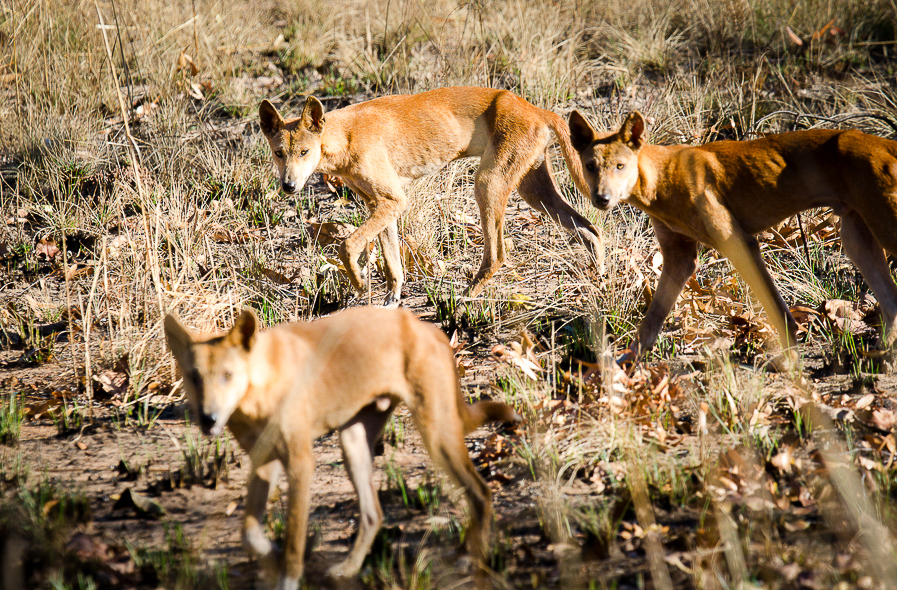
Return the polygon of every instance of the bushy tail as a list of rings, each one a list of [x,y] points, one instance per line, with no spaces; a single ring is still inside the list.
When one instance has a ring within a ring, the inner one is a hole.
[[[508,423],[522,421],[522,417],[509,406],[501,402],[487,401],[480,401],[468,406],[465,404],[463,416],[465,431],[465,435],[486,423],[495,422],[501,422]]]
[[[588,200],[590,191],[586,180],[584,174],[581,161],[578,153],[573,147],[570,138],[570,131],[567,122],[562,118],[556,114],[550,111],[545,111],[545,121],[556,137],[560,147],[562,155],[570,172],[574,184],[583,196]]]

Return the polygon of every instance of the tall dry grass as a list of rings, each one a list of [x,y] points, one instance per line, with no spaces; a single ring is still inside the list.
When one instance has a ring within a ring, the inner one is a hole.
[[[893,137],[897,111],[894,87],[897,22],[893,0],[753,0],[632,0],[628,3],[508,0],[449,3],[426,0],[224,2],[0,0],[0,247],[15,253],[0,298],[0,323],[38,325],[64,318],[94,317],[93,339],[104,344],[91,358],[83,354],[88,344],[76,338],[56,352],[67,369],[61,380],[85,374],[85,357],[99,365],[129,351],[134,384],[173,377],[160,337],[160,318],[175,309],[195,328],[206,330],[228,326],[241,305],[256,307],[268,324],[340,307],[351,297],[330,248],[318,246],[301,221],[322,211],[353,222],[365,214],[350,198],[341,206],[314,204],[323,187],[292,202],[277,194],[267,148],[255,123],[257,103],[267,97],[294,108],[307,92],[323,96],[328,109],[383,93],[414,92],[455,84],[509,88],[537,105],[565,114],[578,107],[600,128],[613,129],[631,108],[645,112],[652,141],[693,143],[806,126],[852,126]],[[607,240],[608,274],[599,278],[584,262],[586,254],[555,226],[537,218],[512,199],[507,232],[511,263],[475,305],[489,321],[488,337],[585,315],[623,344],[632,335],[656,280],[654,236],[644,216],[626,207],[598,216],[574,191],[561,158],[551,154],[561,187],[577,208],[602,227]],[[612,457],[643,468],[651,488],[683,486],[681,473],[716,459],[709,446],[683,457],[663,455],[613,415],[602,414],[565,427],[538,425],[530,434],[534,468],[546,489],[542,511],[561,552],[579,515],[588,513],[598,531],[614,530],[613,516],[575,506],[562,491],[577,473]],[[473,162],[460,162],[412,185],[402,231],[409,256],[409,290],[416,296],[436,291],[455,298],[479,263],[479,224],[472,196]],[[751,427],[734,432],[748,406],[764,395],[756,373],[734,382],[712,362],[706,387],[686,401],[695,414],[706,403],[733,434],[712,440],[713,446],[760,437]],[[822,277],[819,270],[839,257],[837,243],[826,243],[795,273],[802,252],[773,252],[772,268],[789,300],[817,303],[836,292],[852,292],[851,277]],[[62,246],[65,235],[72,245],[65,257],[70,273],[41,251],[42,239]],[[697,280],[707,283],[730,272],[724,263],[702,267]],[[695,574],[696,586],[710,588],[716,562]],[[117,97],[121,91],[135,143],[129,146]],[[608,345],[590,343],[595,357]],[[520,386],[518,403],[532,393]],[[108,60],[103,32],[112,46]]]

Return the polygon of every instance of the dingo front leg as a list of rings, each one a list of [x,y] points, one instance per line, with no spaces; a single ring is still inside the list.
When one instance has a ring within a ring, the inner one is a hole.
[[[600,274],[605,274],[604,248],[601,237],[601,233],[591,222],[576,211],[560,194],[547,161],[543,158],[541,164],[524,174],[517,188],[520,195],[531,207],[555,221],[559,223],[590,251],[595,258],[597,268]]]
[[[266,536],[262,525],[268,497],[277,484],[281,471],[280,461],[275,460],[254,469],[247,487],[244,521],[242,535],[242,542],[245,549],[252,554],[256,556],[268,567],[274,567],[276,560],[277,547]]]
[[[663,266],[659,282],[646,314],[639,327],[636,339],[630,345],[634,359],[620,357],[619,361],[634,360],[652,348],[667,316],[673,308],[678,297],[688,280],[695,273],[697,254],[697,242],[672,230],[659,220],[652,217],[651,221],[663,256]]]
[[[286,441],[290,448],[285,467],[289,483],[287,524],[284,554],[284,570],[277,588],[290,589],[297,589],[303,573],[305,548],[307,539],[307,528],[310,500],[310,490],[315,464],[312,448],[312,441],[301,437],[306,433],[297,433],[292,441]]]
[[[379,235],[379,241],[382,252],[388,292],[384,302],[384,307],[397,307],[401,301],[401,294],[404,278],[397,225],[395,218]]]
[[[383,232],[387,230],[387,246],[383,247],[382,239],[381,244],[384,253],[384,265],[389,282],[391,273],[394,283],[387,286],[393,298],[387,297],[387,302],[392,304],[392,299],[400,299],[403,278],[398,244],[397,219],[406,208],[407,198],[397,178],[393,182],[380,185],[350,185],[365,201],[371,211],[370,217],[347,238],[341,246],[339,254],[351,282],[359,294],[364,294],[366,290],[359,264],[359,258],[369,242]],[[394,230],[394,238],[389,234]]]

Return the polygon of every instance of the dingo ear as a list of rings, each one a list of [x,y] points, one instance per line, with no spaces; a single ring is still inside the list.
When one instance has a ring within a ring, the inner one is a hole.
[[[312,132],[319,133],[323,130],[323,125],[325,121],[324,114],[324,108],[321,102],[315,96],[309,96],[306,101],[301,117],[302,125]]]
[[[249,352],[254,344],[255,338],[258,332],[258,319],[254,312],[249,308],[245,308],[241,314],[236,319],[233,327],[226,337],[229,342],[244,349],[244,351]]]
[[[261,104],[259,108],[260,124],[263,133],[267,136],[272,136],[279,132],[284,126],[284,121],[272,103],[266,99]]]
[[[179,365],[184,358],[189,347],[193,342],[193,335],[180,322],[175,314],[169,313],[164,317],[164,330],[168,345]]]
[[[628,115],[621,128],[619,134],[623,142],[634,150],[639,150],[643,142],[643,136],[645,128],[645,120],[639,111],[633,111]]]
[[[571,144],[577,152],[581,152],[587,148],[595,139],[595,131],[584,117],[577,109],[570,113],[569,119],[569,123]]]

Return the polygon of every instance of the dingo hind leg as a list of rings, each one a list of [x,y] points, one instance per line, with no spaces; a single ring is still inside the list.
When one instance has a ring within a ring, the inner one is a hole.
[[[373,477],[373,448],[395,407],[395,402],[391,403],[386,410],[380,410],[376,402],[361,410],[357,416],[340,430],[340,439],[347,471],[358,496],[359,506],[359,529],[354,545],[346,559],[328,569],[327,576],[333,578],[343,578],[357,575],[381,525],[383,517]]]
[[[455,415],[451,419],[452,424],[444,424],[440,427],[429,430],[420,427],[424,421],[419,419],[415,420],[429,454],[437,465],[445,471],[456,484],[462,487],[470,509],[470,520],[466,535],[466,545],[468,553],[477,565],[479,569],[486,565],[486,548],[485,541],[488,537],[489,526],[491,517],[491,491],[486,483],[476,471],[463,438],[463,428],[460,418]]]
[[[897,242],[883,245],[856,211],[841,213],[841,238],[845,253],[855,264],[879,301],[883,322],[882,330],[884,342],[888,351],[887,365],[894,365],[894,348],[897,335],[897,287],[891,277],[888,263],[884,252],[885,248],[893,256],[897,256]],[[892,222],[897,226],[897,220],[891,211]],[[887,216],[883,211],[878,214]]]
[[[492,139],[495,143],[488,145],[481,156],[480,164],[475,177],[474,195],[479,209],[484,239],[484,251],[481,266],[464,294],[469,297],[476,297],[481,293],[484,286],[501,267],[505,260],[503,229],[507,202],[511,192],[519,183],[524,174],[534,163],[536,155],[521,158],[516,141],[514,147],[502,144],[500,139]],[[536,144],[541,140],[532,133],[521,132],[517,142]],[[520,123],[512,121],[507,124],[515,125]],[[539,145],[544,145],[544,139]]]
[[[797,324],[781,296],[763,261],[758,242],[755,237],[745,232],[734,217],[719,203],[719,199],[711,196],[705,200],[706,208],[701,208],[704,223],[713,239],[713,246],[726,257],[748,285],[766,313],[770,322],[779,334],[782,350],[781,356],[773,361],[776,370],[789,371],[797,368],[798,361],[796,349]]]

